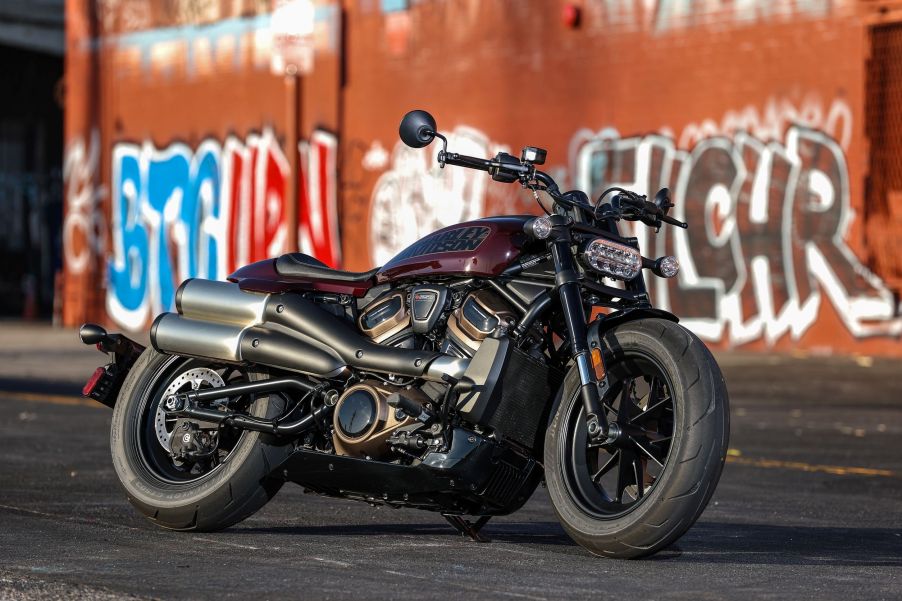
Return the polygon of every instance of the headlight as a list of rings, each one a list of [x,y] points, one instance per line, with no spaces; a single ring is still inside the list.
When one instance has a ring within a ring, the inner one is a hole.
[[[601,238],[597,238],[588,243],[583,253],[584,258],[592,268],[611,277],[624,280],[632,280],[640,273],[642,262],[640,253],[637,249]]]

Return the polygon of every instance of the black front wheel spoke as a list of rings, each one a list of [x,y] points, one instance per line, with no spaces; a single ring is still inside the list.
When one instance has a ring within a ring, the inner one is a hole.
[[[630,423],[635,406],[632,397],[634,380],[630,379],[626,379],[622,385],[623,389],[620,395],[619,404],[617,411],[617,424],[626,424]]]
[[[660,461],[647,449],[638,441],[635,439],[631,439],[634,445],[652,460],[659,466],[664,469],[664,464]]]
[[[620,454],[620,460],[618,464],[618,469],[616,491],[615,499],[617,503],[623,503],[623,494],[627,486],[633,483],[632,480],[636,477],[633,466],[635,459],[635,453],[631,451],[622,450]]]
[[[635,479],[637,490],[637,498],[641,499],[644,495],[644,466],[640,457],[636,456],[633,462]]]
[[[595,484],[605,474],[609,472],[615,465],[621,453],[619,449],[613,452],[605,463],[592,477],[592,480]]]
[[[668,394],[665,398],[659,400],[650,406],[633,418],[633,423],[643,421],[655,414],[653,413],[660,409],[668,409],[672,404],[672,400]],[[650,404],[653,399],[650,398]]]
[[[578,403],[568,418],[571,458],[581,455],[586,459],[567,466],[570,491],[586,511],[603,519],[615,519],[631,511],[650,497],[649,492],[665,472],[673,442],[676,413],[676,400],[666,369],[647,356],[626,356],[610,364],[607,374],[609,384],[602,401],[611,423],[619,426],[611,439],[591,442],[586,435],[585,411]]]

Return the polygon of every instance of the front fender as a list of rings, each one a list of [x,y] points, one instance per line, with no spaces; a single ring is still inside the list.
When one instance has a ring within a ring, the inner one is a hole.
[[[590,349],[599,348],[601,339],[606,332],[621,324],[632,321],[651,318],[664,319],[677,323],[679,322],[679,318],[670,312],[654,308],[632,308],[601,315],[592,322],[588,327],[587,339]]]

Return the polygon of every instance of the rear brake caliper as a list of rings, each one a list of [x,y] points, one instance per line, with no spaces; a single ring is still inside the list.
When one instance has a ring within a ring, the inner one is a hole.
[[[174,461],[178,466],[187,463],[196,463],[213,456],[218,446],[218,433],[202,430],[194,423],[185,419],[179,419],[173,428],[169,442],[170,451]]]

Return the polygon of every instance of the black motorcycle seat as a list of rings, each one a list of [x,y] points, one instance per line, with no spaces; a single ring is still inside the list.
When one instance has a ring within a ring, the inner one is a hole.
[[[275,262],[275,268],[278,274],[288,277],[311,280],[329,280],[339,282],[363,283],[373,278],[378,271],[378,267],[365,272],[355,272],[332,269],[321,261],[303,253],[290,253],[279,256]]]

